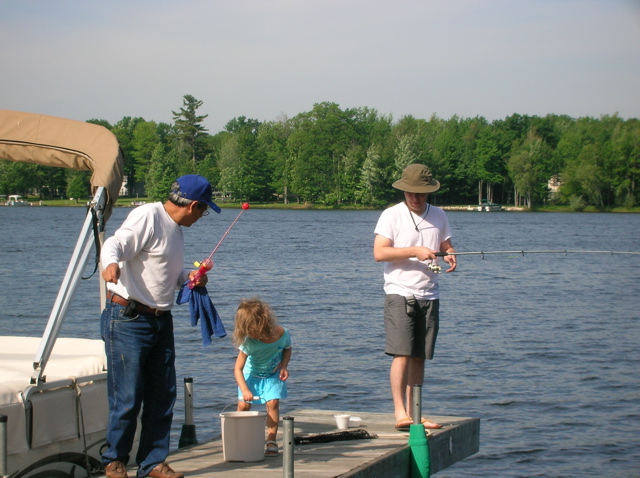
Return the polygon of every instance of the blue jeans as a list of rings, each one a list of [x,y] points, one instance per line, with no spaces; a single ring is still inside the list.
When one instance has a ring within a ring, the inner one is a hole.
[[[139,467],[138,476],[145,477],[156,465],[164,462],[169,452],[170,432],[176,395],[175,351],[172,314],[168,312],[160,316],[135,312],[133,317],[123,317],[124,306],[108,302],[101,316],[101,333],[104,341],[108,367],[108,387],[109,417],[106,439],[108,447],[102,456],[104,466],[113,461],[128,463],[136,431],[138,415],[142,407],[140,440],[136,460]]]

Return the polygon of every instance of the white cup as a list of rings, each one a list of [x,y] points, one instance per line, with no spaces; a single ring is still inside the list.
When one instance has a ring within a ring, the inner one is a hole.
[[[349,425],[350,415],[334,415],[334,417],[336,421],[337,428],[342,430],[347,429],[348,429]]]

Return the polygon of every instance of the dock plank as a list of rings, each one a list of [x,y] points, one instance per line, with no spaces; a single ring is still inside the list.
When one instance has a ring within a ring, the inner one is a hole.
[[[301,478],[350,477],[385,476],[408,477],[408,467],[399,466],[398,463],[407,463],[408,450],[407,443],[409,433],[395,430],[393,414],[355,412],[351,415],[362,418],[361,428],[378,437],[374,439],[363,439],[294,445],[294,475]],[[219,436],[214,440],[184,448],[172,453],[168,460],[172,467],[190,477],[206,478],[215,476],[236,477],[283,477],[282,452],[278,457],[266,458],[262,461],[250,463],[224,461],[222,440]],[[428,416],[433,420],[444,425],[442,429],[428,431],[433,474],[477,452],[479,448],[479,418]],[[340,411],[302,409],[285,414],[293,419],[294,435],[298,437],[316,434],[336,432],[334,414],[350,412]],[[282,425],[277,439],[282,448]],[[393,470],[393,474],[379,474],[384,469]]]

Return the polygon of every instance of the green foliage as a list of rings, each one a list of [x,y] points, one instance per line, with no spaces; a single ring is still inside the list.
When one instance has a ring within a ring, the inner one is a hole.
[[[586,204],[582,197],[574,195],[575,196],[571,196],[570,201],[570,206],[572,210],[576,212],[580,212],[584,210],[586,206]]]
[[[508,168],[510,176],[516,188],[525,199],[525,206],[530,207],[537,203],[540,187],[549,177],[544,171],[544,165],[548,160],[550,156],[550,149],[546,142],[536,134],[534,130],[530,130],[526,138],[519,144],[514,144],[511,155],[508,162]]]
[[[125,117],[115,124],[111,130],[116,137],[124,154],[124,172],[127,178],[127,183],[130,194],[135,190],[137,181],[144,179],[136,174],[137,168],[135,159],[134,132],[137,125],[145,121],[142,117],[137,118]]]
[[[198,174],[208,179],[211,184],[214,185],[218,184],[220,176],[216,157],[212,154],[208,154],[197,166],[196,174]]]
[[[68,170],[68,176],[66,192],[67,196],[74,199],[76,203],[80,200],[87,200],[90,194],[90,175],[86,172],[82,171]]]
[[[149,199],[153,201],[165,201],[175,179],[181,175],[178,174],[177,163],[178,163],[175,151],[171,151],[167,152],[164,145],[158,143],[152,155],[151,166],[146,177],[146,188]]]
[[[134,127],[131,144],[131,154],[136,166],[136,175],[142,178],[146,176],[150,167],[153,153],[158,143],[160,143],[160,138],[158,132],[158,125],[154,122],[140,122]]]
[[[100,119],[92,119],[85,121],[88,123],[99,125],[104,127],[110,130],[112,129],[112,127],[110,123],[108,121]]]
[[[563,115],[531,116],[516,114],[490,123],[483,117],[442,119],[434,115],[427,120],[405,115],[397,121],[370,108],[340,108],[339,104],[328,102],[318,103],[309,111],[267,122],[241,116],[229,120],[222,131],[210,136],[202,124],[208,114],[197,114],[203,103],[190,95],[184,95],[182,109],[173,112],[175,124],[157,123],[138,117],[125,117],[113,125],[97,118],[89,121],[113,130],[124,152],[126,181],[130,196],[147,196],[163,201],[172,182],[180,175],[194,173],[207,177],[217,191],[233,199],[246,201],[321,204],[332,207],[353,206],[382,207],[399,198],[398,192],[391,185],[409,163],[425,163],[442,186],[430,199],[435,204],[474,204],[481,200],[532,207],[552,202],[561,206],[608,210],[618,206],[630,207],[640,203],[640,120],[613,116],[574,118]],[[54,196],[63,194],[72,176],[35,165],[0,161],[0,192],[7,194]],[[547,182],[553,177],[560,177],[560,190],[551,197]]]
[[[362,204],[372,206],[382,206],[385,202],[385,198],[381,197],[380,192],[388,188],[390,177],[386,174],[383,159],[383,154],[382,147],[378,145],[373,145],[367,151],[366,158],[361,167],[360,176],[355,195],[357,200]]]
[[[247,201],[260,200],[268,200],[270,196],[270,189],[269,185],[271,173],[268,155],[260,146],[258,138],[260,123],[256,120],[239,117],[229,122],[225,128],[230,134],[223,143],[220,153],[219,165],[220,169],[220,189],[231,194],[234,198]]]
[[[623,204],[624,208],[629,209],[631,209],[636,206],[637,203],[635,198],[632,194],[628,194],[625,198]]]
[[[208,115],[197,115],[196,110],[202,106],[203,102],[190,95],[184,95],[183,100],[183,105],[178,112],[172,111],[175,124],[176,135],[177,139],[188,145],[191,150],[192,166],[191,173],[195,173],[197,166],[197,161],[202,158],[198,153],[198,140],[207,130],[202,125],[202,121],[208,117]]]
[[[289,191],[291,182],[292,170],[292,157],[287,145],[292,129],[292,125],[286,118],[282,118],[281,120],[262,124],[258,131],[258,145],[262,159],[271,172],[268,185],[272,195],[267,199],[281,198],[284,204],[289,204]]]
[[[36,186],[35,180],[34,180],[37,169],[36,165],[25,163],[1,160],[0,163],[0,190],[4,195],[17,194],[26,196],[30,189]]]

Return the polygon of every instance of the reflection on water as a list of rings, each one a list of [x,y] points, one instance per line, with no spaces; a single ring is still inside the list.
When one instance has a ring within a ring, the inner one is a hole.
[[[481,417],[481,450],[477,455],[438,474],[444,477],[494,476],[631,476],[640,461],[638,386],[640,379],[640,316],[639,311],[640,256],[585,254],[509,254],[460,257],[458,272],[441,275],[442,323],[434,360],[428,364],[423,399],[426,413]],[[208,290],[229,332],[233,329],[233,315],[240,298],[258,295],[271,303],[282,324],[291,330],[293,341],[289,398],[282,402],[282,415],[297,407],[391,413],[392,407],[388,386],[389,358],[383,354],[382,297],[382,266],[372,259],[373,230],[380,211],[286,211],[251,209],[241,216],[214,257],[215,263]],[[80,208],[0,208],[4,247],[0,260],[0,303],[3,334],[41,335],[85,213]],[[640,215],[449,212],[458,251],[523,250],[615,250],[640,251]],[[194,377],[195,422],[200,441],[219,434],[219,412],[234,403],[236,391],[232,370],[236,354],[229,338],[215,340],[212,346],[203,349],[199,329],[190,327],[187,307],[175,308],[178,377]],[[97,278],[81,283],[62,334],[98,338]],[[187,262],[205,259],[238,213],[224,209],[221,215],[210,215],[185,232]],[[130,210],[118,208],[111,219],[107,235],[111,235]],[[176,409],[173,443],[176,447],[184,415],[181,402]]]

